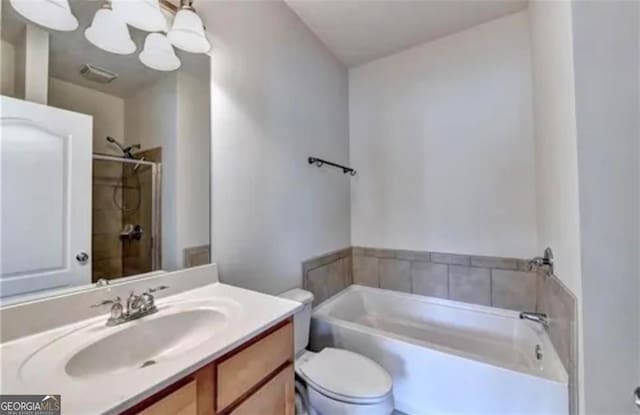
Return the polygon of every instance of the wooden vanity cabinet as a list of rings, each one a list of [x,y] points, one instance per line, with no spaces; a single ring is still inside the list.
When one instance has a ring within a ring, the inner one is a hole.
[[[161,415],[294,415],[294,358],[293,321],[289,319],[258,335],[244,344],[220,357],[213,362],[124,412],[124,414]]]

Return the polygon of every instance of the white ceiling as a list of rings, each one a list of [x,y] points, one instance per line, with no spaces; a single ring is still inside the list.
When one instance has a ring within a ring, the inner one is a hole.
[[[288,5],[302,20],[325,44],[340,61],[349,66],[355,66],[434,39],[525,9],[527,5],[527,0],[284,0]]]
[[[146,33],[130,27],[130,33],[137,47],[136,52],[130,55],[123,56],[109,53],[97,48],[87,41],[84,35],[84,30],[90,25],[95,12],[102,6],[102,1],[71,0],[70,4],[73,12],[79,21],[79,28],[72,32],[64,32],[50,31],[50,76],[120,97],[125,98],[146,87],[169,74],[153,70],[142,64],[138,59],[138,55],[142,49]],[[13,43],[22,31],[26,22],[7,2],[6,7],[2,7],[2,39]],[[119,74],[119,78],[108,84],[103,84],[91,81],[81,76],[79,69],[83,63],[88,63],[99,66]],[[182,70],[196,71],[200,73],[201,68],[208,72],[209,55],[197,55],[175,50],[183,64]]]

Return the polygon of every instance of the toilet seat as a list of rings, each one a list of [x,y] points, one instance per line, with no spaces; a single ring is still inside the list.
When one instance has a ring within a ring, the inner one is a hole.
[[[296,371],[306,381],[307,385],[323,395],[341,402],[364,405],[377,403],[387,399],[392,392],[392,379],[385,369],[369,358],[346,350],[333,348],[326,348],[313,356],[307,356],[297,366]]]

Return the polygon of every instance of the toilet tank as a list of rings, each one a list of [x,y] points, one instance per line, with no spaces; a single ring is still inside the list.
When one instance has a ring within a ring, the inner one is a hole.
[[[308,345],[312,306],[312,302],[314,297],[311,292],[301,289],[294,289],[280,294],[280,297],[295,301],[303,304],[303,307],[294,314],[294,336],[295,352],[296,356],[302,353]]]

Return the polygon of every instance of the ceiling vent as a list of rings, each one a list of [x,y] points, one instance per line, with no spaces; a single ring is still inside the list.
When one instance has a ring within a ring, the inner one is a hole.
[[[120,76],[116,73],[100,67],[94,65],[88,64],[83,64],[80,68],[80,72],[83,77],[91,81],[106,84],[108,84]]]

